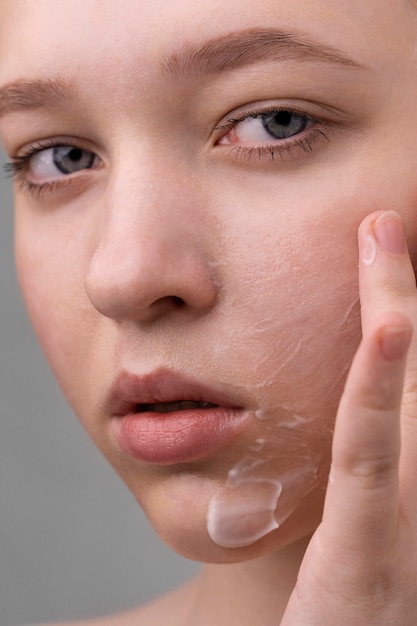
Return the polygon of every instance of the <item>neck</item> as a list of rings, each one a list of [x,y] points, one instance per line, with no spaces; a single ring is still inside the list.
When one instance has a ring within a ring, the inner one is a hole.
[[[296,582],[298,571],[310,538],[308,537],[279,551],[251,561],[229,565],[207,564],[193,584],[192,614],[189,623],[195,626],[211,626],[217,623],[226,623],[230,626],[255,626],[259,624],[272,624],[280,621]]]

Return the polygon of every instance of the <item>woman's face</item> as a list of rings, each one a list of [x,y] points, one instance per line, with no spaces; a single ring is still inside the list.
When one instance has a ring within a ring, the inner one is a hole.
[[[232,561],[259,555],[311,532],[319,522],[329,460],[332,425],[348,367],[360,337],[356,232],[362,217],[377,209],[395,209],[404,216],[413,256],[416,252],[417,158],[417,13],[409,0],[323,0],[199,1],[121,0],[46,0],[34,3],[8,1],[1,3],[0,133],[16,172],[16,248],[20,282],[34,326],[59,382],[87,431],[138,499],[162,537],[176,549],[190,557],[210,561]]]

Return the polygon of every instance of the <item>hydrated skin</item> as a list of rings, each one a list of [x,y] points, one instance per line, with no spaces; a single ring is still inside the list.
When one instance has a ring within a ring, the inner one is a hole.
[[[272,439],[256,448],[259,455],[247,456],[230,470],[224,490],[213,497],[209,505],[208,516],[208,531],[214,543],[227,548],[235,548],[248,546],[278,528],[294,511],[308,492],[317,487],[318,473],[322,460],[318,454],[306,449],[304,458],[300,453],[290,463],[275,453],[278,447]],[[281,461],[283,468],[278,477],[274,480],[275,467]]]
[[[327,432],[323,432],[323,426],[318,418],[303,418],[295,415],[293,419],[276,423],[272,416],[265,426],[262,435],[248,449],[249,454],[230,469],[224,489],[210,500],[208,514],[208,532],[215,543],[224,547],[241,547],[249,545],[279,527],[294,511],[308,493],[322,484],[325,479],[328,463],[328,457],[325,442],[331,439],[331,428],[326,428]]]

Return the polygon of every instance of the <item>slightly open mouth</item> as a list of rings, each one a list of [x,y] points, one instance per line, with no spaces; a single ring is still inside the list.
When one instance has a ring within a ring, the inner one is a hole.
[[[177,402],[171,402],[147,404],[138,404],[136,407],[136,413],[146,412],[167,413],[177,411],[181,411],[185,410],[217,408],[219,406],[208,402],[186,401],[181,401]]]

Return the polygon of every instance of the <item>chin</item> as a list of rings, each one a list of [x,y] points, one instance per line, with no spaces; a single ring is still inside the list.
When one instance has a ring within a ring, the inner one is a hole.
[[[165,484],[149,490],[147,494],[137,499],[144,510],[154,529],[164,543],[175,552],[188,559],[205,563],[229,564],[242,562],[261,557],[280,550],[313,533],[321,521],[324,499],[324,488],[319,484],[296,504],[294,511],[276,528],[257,539],[244,541],[246,545],[229,547],[220,545],[213,540],[208,529],[208,509],[213,492],[222,488],[209,480],[198,478],[194,475],[189,474],[180,478],[172,476],[166,479]]]

